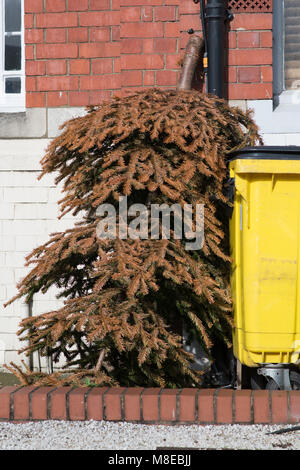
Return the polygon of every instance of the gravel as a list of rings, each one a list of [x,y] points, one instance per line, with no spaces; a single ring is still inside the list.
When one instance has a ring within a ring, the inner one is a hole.
[[[187,426],[183,425],[170,426],[158,425],[145,425],[120,422],[92,421],[48,421],[17,423],[7,422],[0,422],[0,450],[143,450],[169,447],[174,448],[212,449],[219,450],[227,449],[238,450],[300,450],[300,430],[293,430],[293,425],[208,425],[204,426],[192,425]],[[291,429],[287,433],[271,435],[267,433],[270,433],[282,429]]]

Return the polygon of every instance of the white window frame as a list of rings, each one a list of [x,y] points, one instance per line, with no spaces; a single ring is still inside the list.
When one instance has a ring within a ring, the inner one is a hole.
[[[285,89],[284,72],[284,0],[275,0],[273,3],[273,95],[264,100],[247,100],[247,107],[255,112],[253,116],[261,134],[265,137],[267,134],[269,140],[265,141],[267,146],[271,141],[273,145],[300,145],[300,89],[290,90]]]
[[[25,56],[24,33],[24,1],[21,0],[21,70],[14,73],[14,71],[5,71],[4,68],[5,46],[5,33],[4,35],[5,27],[4,22],[5,4],[5,0],[0,0],[0,113],[8,113],[25,112],[25,98],[26,94],[25,89]],[[9,94],[5,93],[5,82],[4,77],[21,77],[21,94]]]
[[[275,109],[278,105],[285,106],[289,106],[297,105],[299,108],[300,102],[300,88],[286,90],[285,85],[284,55],[285,53],[284,36],[285,32],[284,21],[284,12],[285,4],[284,0],[278,0],[273,3],[273,51],[274,87],[274,103]]]

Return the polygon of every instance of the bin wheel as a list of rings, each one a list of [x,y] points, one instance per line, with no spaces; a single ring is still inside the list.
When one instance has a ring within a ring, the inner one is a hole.
[[[266,380],[264,376],[258,374],[256,368],[251,374],[250,383],[251,381],[251,389],[254,390],[261,390],[266,388]]]
[[[266,388],[268,390],[278,390],[280,389],[277,383],[271,378],[268,379],[265,389]]]
[[[293,390],[300,390],[300,373],[299,373],[295,371],[291,371],[290,374],[290,381],[292,389]],[[266,385],[266,389],[271,390],[279,390],[278,384],[271,378],[269,378],[267,383]]]

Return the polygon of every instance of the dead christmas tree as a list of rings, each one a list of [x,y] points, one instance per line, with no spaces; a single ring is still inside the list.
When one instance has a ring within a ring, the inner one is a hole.
[[[18,286],[19,294],[11,301],[24,296],[28,302],[37,291],[45,292],[53,285],[58,286],[65,301],[62,309],[22,320],[18,335],[30,344],[20,351],[29,354],[37,350],[43,355],[51,355],[56,362],[61,356],[65,357],[67,376],[62,371],[51,374],[14,369],[24,384],[34,383],[38,385],[67,384],[84,385],[88,376],[94,384],[102,385],[179,387],[199,385],[199,373],[191,368],[192,356],[183,350],[180,325],[182,320],[208,353],[216,337],[230,345],[232,324],[229,279],[230,265],[226,208],[230,205],[226,194],[227,170],[226,165],[229,151],[261,142],[250,114],[229,106],[224,100],[197,92],[148,89],[136,94],[91,108],[85,116],[67,121],[60,136],[52,141],[42,162],[42,175],[57,171],[56,183],[64,182],[64,197],[60,202],[62,213],[84,214],[84,220],[65,232],[53,234],[48,242],[33,251],[27,258],[27,265],[36,265]],[[204,205],[204,244],[202,249],[189,251],[185,248],[186,239],[177,239],[172,231],[169,239],[138,239],[124,238],[100,239],[97,235],[97,225],[101,219],[95,211],[100,204],[108,203],[117,208],[120,196],[127,196],[128,206],[139,202],[149,208],[153,204]]]

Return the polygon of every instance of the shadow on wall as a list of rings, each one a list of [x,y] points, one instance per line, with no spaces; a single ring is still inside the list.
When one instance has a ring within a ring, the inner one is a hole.
[[[8,386],[12,386],[19,385],[20,383],[17,377],[10,373],[2,372],[0,370],[0,387]]]

